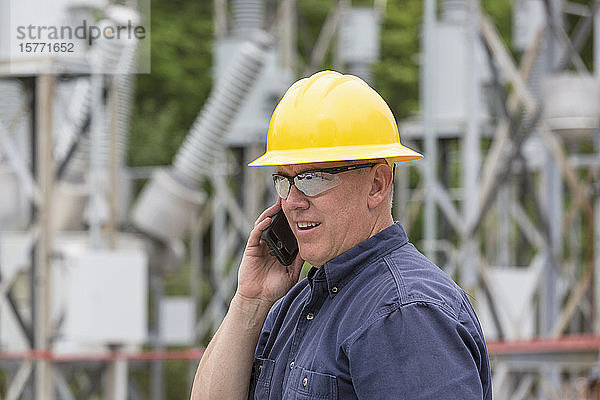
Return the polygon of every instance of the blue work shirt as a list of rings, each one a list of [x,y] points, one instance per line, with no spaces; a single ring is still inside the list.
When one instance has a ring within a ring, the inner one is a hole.
[[[465,293],[443,272],[410,244],[401,225],[396,223],[318,268],[312,268],[307,278],[295,285],[268,315],[257,344],[250,386],[249,399],[370,399],[451,399],[456,400],[491,399],[491,382],[489,362],[483,335],[475,313]]]

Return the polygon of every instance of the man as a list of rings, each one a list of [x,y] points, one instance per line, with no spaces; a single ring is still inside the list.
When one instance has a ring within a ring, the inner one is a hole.
[[[395,120],[384,99],[357,77],[326,71],[296,82],[287,92],[273,113],[267,136],[267,152],[249,165],[278,165],[274,180],[279,200],[259,216],[250,234],[239,271],[237,290],[224,320],[200,361],[192,391],[192,399],[492,399],[489,362],[481,328],[467,296],[451,279],[410,244],[402,227],[393,221],[391,213],[391,191],[394,162],[418,159],[421,155],[401,145]],[[271,224],[271,217],[281,208],[284,212],[298,242],[299,254],[290,266],[284,267],[270,253],[260,234]],[[296,284],[304,260],[313,266],[306,279]]]

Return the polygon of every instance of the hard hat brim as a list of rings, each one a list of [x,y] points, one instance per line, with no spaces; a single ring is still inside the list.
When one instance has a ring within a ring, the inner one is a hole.
[[[335,147],[280,150],[271,150],[247,165],[250,166],[269,166],[280,165],[301,164],[317,162],[325,162],[368,159],[389,158],[393,158],[395,162],[400,162],[421,159],[423,155],[407,147],[400,144],[386,144],[380,145],[342,146]]]

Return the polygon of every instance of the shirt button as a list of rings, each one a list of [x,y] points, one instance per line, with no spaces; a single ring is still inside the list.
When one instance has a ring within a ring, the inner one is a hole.
[[[309,320],[313,320],[314,316],[314,314],[312,313],[308,313],[306,317],[308,321]]]
[[[305,377],[302,382],[302,384],[305,388],[306,387],[308,383],[308,379]]]
[[[331,292],[335,294],[336,293],[338,292],[338,288],[334,286],[334,287],[331,288]]]
[[[292,370],[294,365],[294,361],[292,361],[289,366],[290,370]]]
[[[259,374],[261,373],[263,366],[262,364],[258,366],[258,370]]]

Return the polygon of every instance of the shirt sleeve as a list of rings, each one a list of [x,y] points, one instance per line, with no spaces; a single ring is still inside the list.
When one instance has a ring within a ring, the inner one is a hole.
[[[465,322],[441,305],[416,302],[398,308],[376,319],[360,332],[356,333],[347,346],[346,350],[349,361],[350,374],[358,399],[433,399],[437,400],[450,399],[491,399],[491,393],[484,393],[484,387],[488,387],[486,366],[488,362],[484,343],[477,330],[469,322],[471,314],[463,311]]]
[[[270,310],[264,323],[256,346],[248,392],[248,400],[254,399],[258,376],[257,375],[259,363],[267,345],[274,323],[281,302],[279,302]]]

